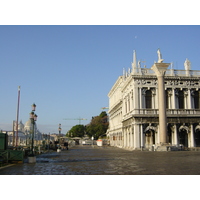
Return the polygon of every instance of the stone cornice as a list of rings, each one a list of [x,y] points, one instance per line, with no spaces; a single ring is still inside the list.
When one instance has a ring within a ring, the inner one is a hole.
[[[123,81],[122,78],[124,77],[121,76],[119,77],[118,77],[117,81],[115,83],[108,94],[108,98],[109,97],[114,93],[117,88],[122,87],[120,86]]]

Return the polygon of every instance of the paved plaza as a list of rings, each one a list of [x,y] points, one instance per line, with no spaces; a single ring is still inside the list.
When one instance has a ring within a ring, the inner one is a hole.
[[[200,175],[200,152],[196,151],[181,151],[159,152],[137,151],[131,151],[113,147],[101,147],[95,146],[93,147],[88,145],[82,146],[77,145],[67,151],[67,150],[60,152],[50,152],[37,156],[37,162],[33,164],[27,163],[27,161],[4,168],[0,168],[0,175]]]

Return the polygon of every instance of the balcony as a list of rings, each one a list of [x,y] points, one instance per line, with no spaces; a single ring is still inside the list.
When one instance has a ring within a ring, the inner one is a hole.
[[[166,109],[167,117],[200,117],[200,109]],[[158,117],[159,115],[159,110],[157,109],[134,109],[133,111],[129,112],[124,115],[123,116],[123,120],[126,120],[132,117]]]
[[[171,117],[175,116],[179,116],[180,117],[182,116],[185,117],[183,116],[192,117],[200,116],[200,109],[167,109],[167,116]]]

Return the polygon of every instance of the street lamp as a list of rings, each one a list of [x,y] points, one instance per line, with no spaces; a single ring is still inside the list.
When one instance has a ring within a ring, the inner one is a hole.
[[[32,106],[32,112],[30,114],[30,118],[32,125],[33,128],[32,133],[31,149],[31,155],[34,156],[33,148],[34,142],[34,133],[35,129],[34,131],[35,127],[35,121],[37,120],[37,116],[34,112],[36,108],[36,106],[34,103]]]
[[[61,130],[62,130],[61,128],[61,124],[60,123],[58,128],[59,134],[59,138],[58,136],[59,140],[59,144],[60,142]]]
[[[61,132],[62,128],[61,130],[61,125],[60,123],[58,129],[59,133],[58,138],[58,143],[56,144],[58,144],[57,148],[58,146],[57,151],[58,152],[62,151],[61,150],[61,146],[60,141]]]

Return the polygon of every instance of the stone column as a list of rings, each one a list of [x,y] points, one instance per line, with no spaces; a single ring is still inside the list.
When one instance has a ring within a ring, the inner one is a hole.
[[[185,90],[183,91],[184,95],[184,108],[187,109],[188,109],[188,91]]]
[[[124,147],[124,136],[123,131],[122,129],[121,136],[121,146]]]
[[[172,105],[171,109],[176,109],[176,97],[175,90],[176,89],[172,88]]]
[[[191,89],[188,89],[188,109],[192,109],[193,108],[192,104],[192,100]]]
[[[139,127],[140,129],[139,124],[136,124],[135,122],[134,127],[134,149],[140,149],[140,134],[139,136],[140,132]]]
[[[125,97],[123,97],[122,110],[122,115],[123,117],[126,113],[126,101]]]
[[[195,146],[194,139],[194,133],[193,124],[191,124],[190,127],[190,146],[188,147],[194,147]]]
[[[135,147],[134,146],[134,133],[133,126],[132,124],[130,129],[131,139],[131,148]]]
[[[126,139],[127,141],[126,134],[126,129],[124,127],[123,131],[124,139],[124,147],[126,147]]]
[[[138,92],[138,87],[134,87],[133,92],[134,96],[133,101],[133,107],[131,108],[135,109],[139,109],[139,100],[140,92]]]
[[[141,123],[140,128],[140,132],[141,136],[140,141],[141,139],[140,144],[141,148],[144,147],[144,142],[143,129],[143,125]]]
[[[139,88],[139,108],[142,109],[143,107],[143,102],[142,104],[143,100],[142,97],[143,99],[142,88]]]
[[[129,130],[127,130],[127,145],[126,146],[128,148],[130,147],[130,133]],[[127,128],[128,129],[128,128]]]
[[[172,127],[172,145],[178,145],[178,139],[177,130],[177,126],[175,123]]]
[[[170,64],[171,63],[154,63],[153,67],[152,65],[152,70],[154,70],[157,76],[158,80],[158,89],[159,107],[159,127],[160,139],[160,143],[163,144],[167,143],[167,125],[166,108],[166,102],[164,82],[164,76],[167,69]]]

